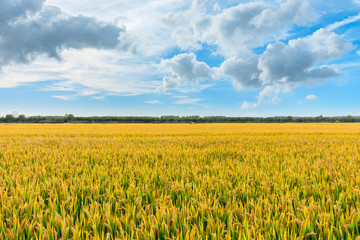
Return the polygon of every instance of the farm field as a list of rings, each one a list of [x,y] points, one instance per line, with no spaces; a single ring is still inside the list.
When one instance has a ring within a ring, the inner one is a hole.
[[[346,124],[342,123],[288,124],[87,124],[18,124],[0,125],[0,239],[314,239],[360,239],[360,124]]]

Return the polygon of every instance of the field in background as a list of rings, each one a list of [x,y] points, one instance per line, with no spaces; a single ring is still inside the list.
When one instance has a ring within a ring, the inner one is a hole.
[[[356,239],[360,234],[360,124],[338,124],[138,124],[116,124],[102,125],[98,124],[26,125],[0,125],[0,239],[10,239],[159,239],[295,239],[299,237],[306,239]]]

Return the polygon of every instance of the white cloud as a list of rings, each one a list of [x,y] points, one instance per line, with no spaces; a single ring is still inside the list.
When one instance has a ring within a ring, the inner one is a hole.
[[[264,103],[276,103],[280,101],[278,94],[300,85],[318,83],[339,74],[333,66],[326,66],[327,62],[340,57],[354,47],[350,43],[346,43],[342,37],[323,28],[308,37],[290,40],[287,44],[280,41],[290,37],[290,31],[294,25],[307,25],[317,17],[306,0],[258,1],[236,4],[224,1],[188,0],[143,0],[133,1],[129,0],[117,1],[86,0],[82,1],[64,0],[41,0],[17,1],[25,8],[9,8],[10,0],[0,10],[0,24],[4,20],[24,15],[27,8],[27,19],[13,29],[5,29],[9,33],[2,43],[4,50],[0,55],[0,60],[4,65],[10,62],[33,63],[29,65],[6,65],[1,74],[0,87],[12,87],[42,81],[53,82],[41,90],[71,92],[69,96],[55,95],[63,99],[82,96],[90,96],[94,98],[102,98],[107,95],[131,95],[153,93],[159,90],[173,89],[180,92],[199,91],[209,86],[209,80],[215,80],[226,77],[231,79],[235,88],[241,90],[251,88],[262,89],[254,103],[244,102],[244,108],[256,107]],[[215,47],[215,54],[223,55],[225,59],[219,68],[211,67],[204,62],[200,62],[192,51],[202,48],[206,43]],[[28,35],[34,43],[29,51],[27,39],[22,40],[23,29],[33,24],[41,26]],[[333,29],[356,20],[357,15],[329,26],[328,29]],[[167,59],[161,59],[177,47],[187,52]],[[51,29],[64,29],[64,39],[51,36]],[[255,54],[252,48],[265,46],[266,51],[260,54]],[[196,103],[202,99],[178,99],[178,101]],[[48,59],[46,55],[62,60],[60,62]],[[6,61],[1,58],[5,54],[11,56]],[[9,40],[11,36],[17,36],[14,42]],[[132,54],[135,45],[138,54]],[[45,39],[54,39],[59,42],[49,41]],[[120,53],[119,49],[130,51]],[[84,40],[81,36],[91,36]],[[13,48],[16,44],[21,48]]]
[[[286,91],[286,88],[285,88],[280,85],[268,85],[270,86],[266,86],[259,94],[257,98],[258,98],[258,104],[269,103],[273,104],[277,104],[281,102],[281,100],[278,96],[278,94],[282,91]]]
[[[183,97],[185,98],[181,98],[172,102],[173,104],[184,105],[192,105],[197,104],[201,101],[203,101],[203,99],[195,98]]]
[[[61,99],[62,100],[67,101],[75,99],[77,96],[75,95],[61,96],[63,95],[54,95],[53,98]]]
[[[359,14],[355,16],[351,16],[341,21],[337,22],[334,23],[326,27],[326,30],[331,31],[333,31],[341,27],[346,25],[360,20],[360,12]],[[360,0],[359,1],[360,3]]]
[[[181,54],[177,55],[170,59],[162,60],[158,66],[158,69],[162,72],[171,74],[168,76],[163,78],[163,84],[162,88],[165,90],[177,87],[177,86],[187,84],[197,84],[202,81],[209,80],[213,78],[213,74],[212,70],[206,63],[197,61],[195,54],[192,53],[188,54]]]
[[[175,40],[180,48],[185,49],[199,49],[202,43],[214,44],[218,46],[218,52],[228,57],[232,56],[236,53],[238,56],[250,53],[248,49],[254,47],[261,46],[270,40],[278,39],[286,35],[291,25],[304,25],[315,19],[316,16],[309,5],[308,1],[300,0],[287,0],[287,1],[274,4],[262,1],[243,3],[225,9],[221,12],[217,14],[208,14],[203,3],[207,1],[194,1],[190,9],[180,12],[170,12],[163,20],[165,27],[172,31],[172,36]],[[221,10],[217,2],[213,6],[215,9],[215,13]]]
[[[195,54],[180,54],[171,59],[164,60],[160,63],[159,68],[162,72],[167,72],[171,75],[163,78],[163,89],[168,89],[177,87],[186,84],[196,84],[204,80],[211,79],[217,79],[219,74],[229,76],[233,81],[234,86],[239,90],[250,88],[263,88],[258,97],[258,101],[254,103],[244,101],[243,108],[254,108],[263,103],[280,103],[278,93],[288,91],[300,85],[310,85],[321,82],[329,78],[338,76],[337,70],[330,66],[321,64],[336,59],[353,49],[353,45],[347,42],[340,36],[324,29],[320,29],[309,36],[302,38],[291,40],[286,44],[280,41],[268,45],[264,53],[259,55],[251,53],[244,57],[238,57],[234,56],[227,59],[222,63],[219,69],[210,67],[204,63],[197,61]]]
[[[268,45],[264,53],[259,55],[252,54],[247,58],[240,58],[232,57],[223,62],[220,68],[224,74],[231,77],[234,81],[234,86],[238,89],[245,89],[250,87],[263,88],[263,90],[259,93],[257,102],[244,102],[242,108],[254,108],[264,103],[276,103],[280,102],[278,95],[281,92],[288,91],[300,85],[318,83],[328,78],[338,76],[337,70],[330,66],[320,64],[340,57],[347,52],[353,49],[353,44],[344,42],[346,41],[338,35],[324,29],[320,29],[308,37],[290,40],[288,44],[278,41]]]
[[[38,82],[42,82],[56,80],[58,79],[57,76],[51,75],[51,70],[46,68],[40,67],[36,70],[30,65],[23,64],[21,65],[8,65],[4,67],[0,73],[0,77],[1,79],[0,84],[0,88],[13,88],[19,86],[27,85]],[[49,62],[49,66],[51,63],[55,63],[55,60]]]
[[[278,39],[287,34],[290,25],[303,25],[314,19],[315,16],[307,1],[299,0],[289,0],[275,5],[264,2],[255,2],[243,3],[230,8],[226,9],[221,13],[215,16],[211,16],[209,22],[211,23],[207,29],[202,31],[202,35],[203,41],[218,45],[220,53],[226,56],[243,56],[248,53],[250,48],[261,46],[269,41]]]
[[[314,33],[307,38],[304,38],[303,42],[310,44],[312,48],[312,52],[315,56],[315,62],[326,62],[340,57],[349,51],[353,50],[354,47],[352,43],[346,42],[344,38],[337,34],[330,32],[325,29],[320,29]],[[296,42],[296,40],[293,41]]]
[[[162,104],[164,103],[158,100],[150,100],[152,101],[147,101],[144,103],[151,104]]]
[[[223,74],[229,76],[233,79],[233,84],[236,89],[241,90],[251,87],[257,87],[255,88],[261,87],[261,83],[259,79],[259,74],[262,72],[258,68],[258,55],[253,54],[245,59],[233,57],[229,58],[222,63],[220,68]]]
[[[155,85],[161,82],[153,80],[157,77],[149,73],[155,69],[151,65],[133,60],[133,62],[123,61],[115,52],[109,51],[101,51],[92,49],[88,49],[85,51],[68,51],[64,54],[64,58],[68,60],[67,65],[59,64],[57,71],[61,73],[62,78],[75,85],[80,85],[89,88],[116,94],[122,94],[126,95],[139,94],[154,92],[157,86]],[[147,76],[148,80],[144,77]]]
[[[92,92],[107,95],[133,95],[150,93],[154,93],[161,84],[156,68],[151,65],[136,59],[131,62],[123,59],[115,52],[106,50],[86,49],[82,50],[64,50],[61,55],[62,61],[50,60],[42,56],[29,65],[23,65],[20,69],[18,65],[6,66],[0,74],[1,79],[0,84],[0,88],[14,87],[31,83],[43,81],[48,81],[50,82],[46,88],[39,90],[54,91],[71,91],[77,93],[74,95],[85,96],[83,92]]]
[[[221,10],[221,8],[218,3],[215,3],[213,6],[213,10],[216,12],[220,12]]]
[[[76,99],[80,97],[86,96],[90,96],[94,99],[103,99],[103,97],[101,96],[95,96],[100,92],[89,89],[82,89],[84,90],[80,90],[78,93],[70,95],[54,95],[53,98],[56,98],[67,101]]]
[[[93,99],[100,100],[102,100],[106,97],[104,96],[92,96]]]
[[[249,109],[256,108],[260,105],[258,103],[254,102],[252,102],[244,101],[242,104],[241,108],[244,109]]]
[[[288,46],[281,42],[276,42],[273,44],[269,44],[265,52],[260,57],[258,67],[262,71],[259,77],[262,82],[266,84],[270,84],[274,82],[285,84],[285,83],[294,84],[301,82],[305,83],[312,80],[326,79],[327,78],[337,76],[337,71],[328,66],[313,67],[314,65],[341,57],[345,53],[353,48],[352,44],[346,42],[338,35],[331,33],[324,29],[320,29],[310,36],[306,38],[301,38],[293,40],[290,40]]]
[[[307,97],[306,95],[306,100],[316,100],[317,98],[317,96],[315,95],[308,95]]]
[[[194,0],[191,5],[189,9],[182,11],[177,10],[169,12],[162,18],[162,22],[161,26],[171,32],[171,36],[174,42],[176,42],[177,46],[184,50],[191,49],[201,49],[200,38],[201,38],[199,30],[207,28],[209,24],[209,16],[204,13],[205,9],[203,8],[203,4],[205,1]]]
[[[270,90],[275,86],[283,91],[288,91],[300,85],[319,83],[325,79],[338,76],[337,70],[323,63],[339,58],[345,53],[353,48],[352,43],[346,43],[343,38],[324,29],[319,30],[307,37],[291,40],[286,44],[280,41],[268,45],[265,52],[259,55],[252,53],[251,48],[263,45],[270,41],[280,39],[287,35],[288,30],[294,25],[304,25],[315,19],[316,15],[311,9],[308,1],[296,0],[289,0],[275,4],[264,2],[252,2],[239,4],[224,10],[218,14],[212,15],[205,12],[202,3],[194,4],[189,10],[178,13],[170,14],[166,20],[170,27],[174,28],[175,36],[178,42],[183,40],[190,46],[178,45],[184,49],[199,48],[201,43],[215,44],[218,48],[218,52],[225,56],[226,60],[222,63],[220,69],[211,69],[213,73],[222,73],[222,76],[229,76],[233,81],[234,87],[239,90],[250,88],[265,88],[259,95],[257,105],[266,102],[276,103],[280,101],[276,94],[267,100],[261,100],[262,96]],[[182,78],[180,73],[173,73],[173,78],[164,78],[164,88],[175,88],[181,83],[194,83],[193,78]],[[244,103],[244,107],[255,106],[255,104]]]
[[[356,52],[358,53],[356,54],[360,55],[360,50]]]
[[[279,93],[284,91],[287,89],[279,85],[270,85],[268,86],[267,86],[258,94],[256,102],[250,102],[244,101],[241,108],[243,109],[247,109],[256,108],[262,104],[277,104],[281,102],[281,100],[278,96]]]

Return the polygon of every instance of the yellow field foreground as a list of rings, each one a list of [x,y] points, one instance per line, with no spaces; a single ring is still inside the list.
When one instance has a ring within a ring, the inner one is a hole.
[[[106,124],[20,125],[0,125],[0,239],[252,239],[356,239],[360,234],[360,124],[337,124]]]

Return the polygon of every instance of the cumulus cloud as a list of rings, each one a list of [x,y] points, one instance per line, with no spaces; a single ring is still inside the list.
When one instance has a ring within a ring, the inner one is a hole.
[[[129,38],[126,34],[125,29],[112,24],[100,22],[94,18],[81,15],[77,16],[69,16],[56,7],[42,5],[44,1],[40,0],[13,1],[9,0],[1,0],[0,21],[0,67],[12,63],[28,63],[32,61],[40,55],[46,55],[52,58],[60,59],[60,52],[64,49],[74,48],[75,49],[91,48],[106,49],[112,49],[119,48],[123,50],[133,50],[133,46],[129,43]]]
[[[218,45],[218,51],[225,56],[233,56],[235,52],[239,55],[243,55],[249,52],[248,48],[251,48],[263,45],[270,40],[277,39],[280,35],[285,35],[292,25],[303,25],[316,18],[316,16],[309,5],[308,1],[298,0],[286,0],[288,1],[272,4],[262,1],[243,3],[237,5],[226,9],[216,15],[208,14],[203,6],[205,1],[194,1],[192,7],[187,11],[171,13],[164,19],[164,23],[173,30],[173,36],[176,40],[182,49],[200,48],[202,42]],[[217,6],[216,12],[220,10]]]
[[[308,37],[291,40],[286,44],[280,41],[268,45],[264,53],[259,55],[254,54],[251,49],[277,39],[286,34],[292,25],[304,25],[316,18],[316,14],[312,11],[308,1],[298,0],[289,0],[274,4],[266,2],[256,2],[242,3],[224,10],[218,14],[213,15],[207,14],[203,7],[204,1],[194,1],[189,11],[170,14],[163,20],[172,28],[178,42],[183,42],[190,45],[178,44],[182,49],[199,49],[201,43],[213,44],[218,47],[218,53],[224,55],[226,59],[220,66],[220,72],[233,80],[234,87],[239,90],[250,88],[260,88],[277,84],[295,85],[313,80],[319,80],[337,76],[337,72],[328,66],[320,64],[341,56],[353,46],[347,43],[337,34],[321,29]],[[173,59],[163,61],[160,65],[168,65],[176,63],[177,69],[182,67],[181,71],[169,66],[164,72],[170,72],[172,76],[163,78],[163,89],[175,88],[181,83],[197,83],[199,79],[210,78],[209,72],[216,70],[208,67],[205,63],[198,63],[194,55],[180,55]],[[193,63],[196,67],[201,65],[202,74],[188,74],[193,72]]]
[[[210,18],[205,12],[203,5],[206,1],[202,0],[194,0],[191,5],[190,9],[184,11],[180,11],[170,12],[165,15],[162,20],[162,26],[167,29],[171,31],[172,38],[176,41],[178,47],[185,50],[190,49],[201,49],[200,37],[201,31],[207,29],[210,23]]]
[[[245,55],[244,57],[235,56],[227,58],[218,69],[209,67],[206,63],[197,61],[194,53],[176,55],[173,59],[162,60],[158,68],[165,73],[170,75],[163,78],[163,88],[164,90],[187,84],[195,84],[207,79],[217,79],[218,75],[227,76],[231,78],[236,89],[240,90],[251,88],[264,89],[259,93],[257,102],[244,102],[242,106],[245,109],[258,107],[262,103],[276,103],[280,102],[278,95],[281,92],[288,91],[300,85],[311,85],[339,75],[338,70],[323,63],[339,58],[347,52],[353,49],[353,45],[347,42],[340,36],[325,29],[320,29],[307,37],[290,40],[287,44],[281,41],[277,41],[268,45],[263,53],[258,55],[253,53]]]
[[[200,82],[205,80],[209,80],[214,78],[214,72],[206,63],[197,61],[195,54],[191,53],[187,54],[181,54],[177,55],[170,59],[162,60],[158,66],[158,68],[160,71],[168,74],[169,75],[163,78],[163,82],[162,89],[165,90],[173,88],[180,85],[189,84],[196,84]]]
[[[264,84],[270,84],[275,81],[277,82],[284,83],[299,82],[311,79],[319,79],[333,77],[337,75],[336,71],[327,66],[313,67],[315,64],[335,59],[345,53],[351,47],[350,44],[346,44],[340,36],[322,29],[321,29],[308,38],[292,40],[287,45],[282,42],[278,42],[269,45],[264,53],[260,56],[258,66],[261,71],[259,78]]]
[[[280,41],[268,45],[265,51],[261,55],[252,54],[245,58],[233,57],[229,58],[222,63],[220,68],[223,74],[232,78],[237,89],[256,88],[265,88],[258,96],[259,101],[255,103],[244,102],[243,108],[253,108],[264,102],[264,99],[269,97],[272,93],[282,91],[287,91],[294,87],[304,84],[311,84],[319,82],[325,79],[337,76],[338,74],[337,70],[326,65],[322,65],[322,63],[336,59],[340,57],[348,51],[353,50],[353,45],[347,42],[340,36],[324,29],[320,29],[308,37],[291,40],[286,44]],[[271,102],[276,102],[276,94],[271,97]]]
[[[259,76],[261,72],[258,67],[258,55],[253,54],[249,57],[244,59],[240,58],[233,57],[229,58],[222,63],[220,68],[224,75],[230,76],[233,80],[233,84],[236,89],[241,90],[249,87],[253,87],[257,88],[262,86],[260,81]]]
[[[203,37],[205,41],[218,45],[220,52],[227,56],[233,55],[235,50],[242,55],[246,52],[246,48],[251,48],[261,46],[270,40],[274,39],[278,36],[286,33],[288,29],[288,25],[304,25],[310,20],[314,19],[315,16],[307,1],[299,0],[289,0],[276,5],[271,4],[264,2],[256,2],[244,3],[225,10],[212,18],[212,23],[207,31],[203,31]]]
[[[305,84],[312,84],[338,75],[337,70],[325,65],[317,66],[321,63],[339,58],[348,51],[353,50],[353,44],[345,42],[343,38],[336,34],[328,31],[324,29],[320,29],[308,37],[290,40],[288,44],[279,41],[268,45],[264,53],[259,56],[257,62],[250,64],[252,61],[247,61],[248,66],[243,69],[237,67],[242,70],[234,77],[241,85],[250,86],[253,82],[265,87],[259,94],[257,102],[244,102],[242,108],[246,109],[251,108],[255,108],[264,103],[276,103],[280,102],[278,95],[281,92],[288,91],[295,87]],[[226,71],[226,60],[221,67],[225,74],[229,75],[229,71]]]
[[[265,52],[260,56],[258,66],[261,71],[259,78],[264,84],[281,83],[289,83],[306,82],[310,80],[326,79],[337,75],[337,71],[327,66],[314,67],[315,65],[338,58],[354,47],[351,43],[346,43],[343,38],[336,34],[328,31],[324,29],[320,29],[310,36],[306,38],[301,38],[289,41],[288,45],[282,42],[276,42],[273,44],[269,44]]]
[[[315,95],[308,95],[307,97],[306,95],[306,100],[316,100],[317,98],[317,96]]]
[[[232,79],[234,87],[239,90],[251,88],[263,89],[259,94],[257,103],[244,102],[243,108],[253,108],[265,102],[275,103],[280,101],[277,94],[283,91],[288,91],[295,87],[305,84],[311,85],[339,75],[338,70],[325,64],[330,61],[339,58],[349,51],[353,49],[353,45],[347,42],[340,36],[330,31],[349,22],[356,21],[357,17],[348,19],[335,24],[327,29],[321,29],[306,37],[290,40],[286,43],[280,40],[289,37],[289,30],[295,25],[306,25],[318,17],[311,8],[308,1],[298,0],[286,0],[273,3],[261,1],[242,3],[222,10],[217,6],[211,15],[204,5],[204,1],[194,1],[190,9],[186,11],[169,14],[164,20],[168,27],[173,29],[172,33],[181,49],[200,49],[203,43],[210,44],[217,47],[217,53],[224,56],[225,60],[218,69],[204,68],[206,73],[213,72],[219,73]],[[162,72],[172,72],[171,76],[163,79],[163,89],[174,88],[182,84],[199,82],[199,78],[193,76],[181,77],[188,72],[192,72],[192,64],[198,64],[194,55],[192,63],[187,66],[188,70],[183,69],[179,71],[169,70]],[[274,42],[266,46],[265,51],[259,55],[253,52],[254,48],[265,45],[270,42]],[[181,64],[184,68],[187,64]]]

